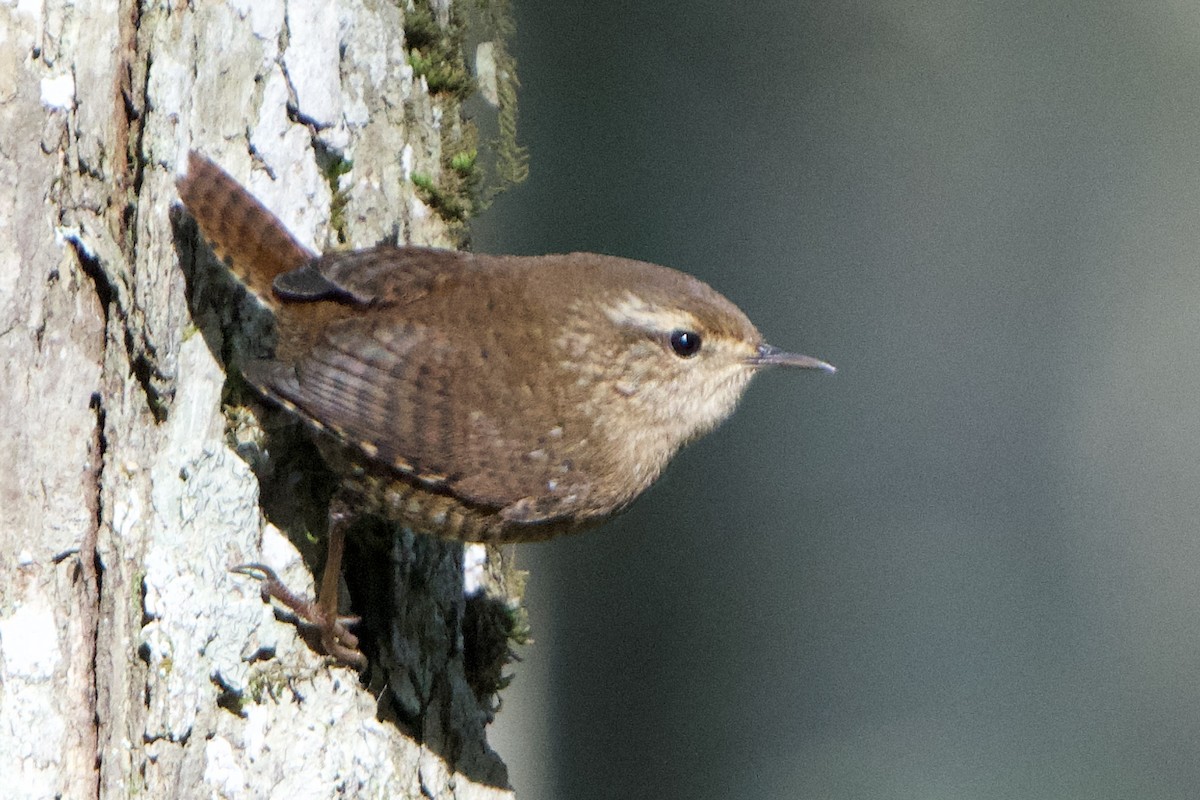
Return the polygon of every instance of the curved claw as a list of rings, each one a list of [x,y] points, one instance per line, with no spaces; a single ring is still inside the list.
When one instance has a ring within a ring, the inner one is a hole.
[[[289,589],[279,578],[275,570],[262,563],[252,562],[231,567],[230,571],[257,579],[262,583],[261,591],[265,599],[274,598],[293,612],[297,618],[314,626],[320,631],[322,647],[326,653],[341,663],[353,666],[360,670],[366,667],[368,661],[358,649],[359,639],[346,627],[358,622],[359,618],[355,616],[344,616],[327,613],[321,604],[301,596]]]
[[[230,568],[230,572],[246,575],[257,579],[263,582],[274,581],[279,582],[277,573],[270,567],[264,564],[256,562],[243,563]]]

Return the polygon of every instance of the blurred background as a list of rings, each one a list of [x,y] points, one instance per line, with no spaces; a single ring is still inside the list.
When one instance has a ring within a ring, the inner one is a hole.
[[[474,224],[476,250],[524,253],[589,250],[663,263],[697,274],[739,304],[773,343],[833,361],[840,372],[762,375],[732,421],[679,457],[658,486],[626,515],[600,532],[519,548],[536,643],[526,649],[492,737],[523,800],[614,798],[1196,798],[1200,787],[1200,6],[1193,2],[923,1],[610,3],[516,0],[522,139],[532,153],[532,176]]]

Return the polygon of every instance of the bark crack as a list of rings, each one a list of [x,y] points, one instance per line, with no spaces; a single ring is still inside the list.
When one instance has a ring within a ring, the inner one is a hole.
[[[89,748],[94,754],[95,776],[100,776],[102,765],[102,753],[99,746],[101,723],[97,699],[98,693],[97,679],[99,667],[97,659],[100,621],[100,597],[102,590],[103,568],[98,551],[98,539],[104,512],[102,491],[104,475],[104,466],[108,445],[106,434],[106,413],[100,392],[94,392],[88,405],[95,415],[95,423],[90,451],[90,472],[92,476],[92,487],[88,494],[92,520],[80,544],[79,563],[83,599],[85,662],[88,666],[87,683],[87,700],[91,725],[87,735]],[[92,785],[92,796],[98,799],[101,795],[98,777]]]

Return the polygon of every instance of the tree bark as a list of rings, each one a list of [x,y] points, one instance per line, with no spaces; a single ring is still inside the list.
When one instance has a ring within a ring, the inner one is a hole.
[[[483,740],[491,698],[464,664],[463,620],[473,617],[462,587],[462,547],[391,533],[382,557],[360,556],[383,565],[391,580],[371,598],[380,627],[370,685],[349,669],[328,665],[231,565],[260,560],[277,567],[294,586],[313,585],[307,567],[271,512],[296,534],[309,503],[295,465],[281,465],[275,454],[301,435],[228,385],[223,361],[257,336],[251,302],[216,285],[175,203],[174,181],[191,147],[205,153],[245,184],[306,243],[321,251],[330,242],[362,247],[392,235],[419,244],[450,245],[447,222],[416,195],[412,175],[442,176],[447,128],[458,124],[457,101],[434,95],[409,63],[401,6],[390,0],[48,1],[0,6],[0,489],[0,797],[511,797],[503,765]],[[431,594],[423,601],[403,589],[416,571]],[[443,29],[449,24],[448,4],[427,9]]]

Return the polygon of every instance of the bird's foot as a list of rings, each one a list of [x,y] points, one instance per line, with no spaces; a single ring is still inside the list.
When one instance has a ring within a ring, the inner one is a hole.
[[[360,622],[360,617],[338,615],[335,608],[329,608],[327,603],[310,600],[295,593],[285,585],[274,570],[262,563],[249,563],[233,567],[230,571],[259,579],[264,599],[273,598],[288,608],[301,620],[311,625],[319,631],[321,648],[339,663],[361,670],[367,666],[367,659],[358,649],[359,640],[347,627]]]

